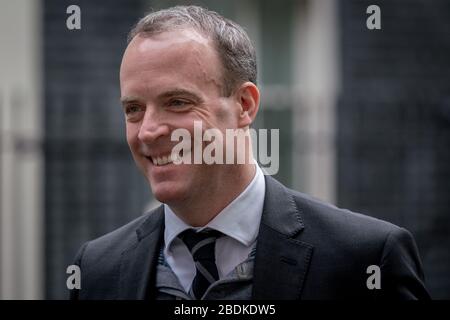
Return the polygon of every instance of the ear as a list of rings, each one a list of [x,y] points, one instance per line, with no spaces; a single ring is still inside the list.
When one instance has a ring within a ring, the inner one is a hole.
[[[240,108],[239,113],[238,125],[240,128],[247,127],[253,122],[256,116],[259,109],[260,94],[258,88],[254,83],[250,82],[245,82],[236,90],[235,95],[238,104]]]

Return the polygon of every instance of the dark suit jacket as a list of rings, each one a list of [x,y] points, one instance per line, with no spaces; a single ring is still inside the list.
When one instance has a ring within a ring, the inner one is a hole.
[[[262,218],[257,241],[253,285],[253,299],[420,299],[429,297],[423,281],[423,272],[417,248],[411,234],[406,230],[383,221],[334,207],[287,188],[271,177],[266,176],[266,192]],[[164,210],[162,205],[151,212],[108,234],[83,245],[75,259],[81,270],[81,290],[71,290],[71,299],[152,299],[155,295],[155,267],[164,232]],[[368,290],[366,283],[369,276],[366,272],[369,265],[378,265],[381,271],[381,289]]]

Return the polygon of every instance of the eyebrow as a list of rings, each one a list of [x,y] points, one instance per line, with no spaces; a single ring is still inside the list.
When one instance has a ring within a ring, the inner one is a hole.
[[[178,88],[176,89],[170,90],[159,95],[158,95],[157,99],[160,100],[162,100],[170,98],[176,96],[183,96],[188,97],[196,101],[197,102],[201,102],[202,100],[198,95],[190,91],[185,89]]]
[[[194,93],[190,91],[185,89],[178,88],[176,89],[170,90],[163,93],[157,96],[157,100],[162,100],[170,98],[176,96],[183,96],[188,97],[196,101],[197,103],[203,101],[199,96]],[[140,98],[136,96],[125,96],[120,98],[120,100],[123,106],[124,105],[130,103],[141,102]]]
[[[125,97],[121,97],[120,100],[123,105],[129,103],[135,102],[139,102],[141,100],[138,97],[134,96],[123,96]]]

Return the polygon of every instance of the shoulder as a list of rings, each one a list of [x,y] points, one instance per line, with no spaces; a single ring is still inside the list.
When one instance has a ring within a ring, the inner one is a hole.
[[[304,228],[302,240],[313,245],[318,264],[315,264],[311,273],[319,279],[324,276],[322,272],[314,272],[323,269],[325,264],[331,266],[329,283],[336,283],[336,279],[347,279],[346,288],[351,288],[353,282],[355,291],[342,291],[351,293],[358,292],[362,295],[369,293],[366,289],[367,271],[367,266],[378,266],[383,276],[382,291],[376,293],[380,298],[395,299],[429,299],[429,295],[425,287],[423,269],[416,244],[412,235],[408,230],[388,222],[365,215],[342,209],[293,190],[289,190],[304,221]]]
[[[270,202],[270,208],[283,209],[293,211],[297,214],[306,232],[313,230],[319,237],[322,235],[331,238],[334,236],[342,236],[356,239],[359,237],[367,238],[382,237],[384,241],[388,234],[392,232],[400,232],[404,229],[397,226],[389,222],[366,215],[341,208],[303,193],[291,189],[286,187],[275,179],[270,177],[266,177],[266,201]]]
[[[90,264],[86,262],[96,262],[96,264],[101,261],[107,262],[118,258],[125,251],[135,246],[141,236],[145,233],[151,231],[151,229],[159,226],[163,219],[163,213],[162,206],[145,214],[137,218],[123,226],[115,230],[100,237],[87,242],[83,245],[78,254],[78,258],[83,265]]]
[[[142,239],[156,230],[161,230],[163,223],[163,209],[162,206],[145,214],[139,217],[125,225],[111,232],[93,240],[87,242],[82,246],[77,255],[74,262],[81,269],[81,276],[82,290],[71,290],[70,295],[71,299],[115,299],[121,296],[119,279],[124,255],[136,248]]]
[[[305,221],[305,225],[313,227],[319,225],[327,231],[332,233],[335,228],[345,233],[352,232],[355,236],[363,233],[365,237],[377,234],[382,234],[386,235],[391,232],[399,231],[401,228],[392,223],[363,214],[346,209],[340,208],[336,206],[317,199],[308,195],[292,190],[288,189],[292,195],[302,217]]]
[[[316,246],[316,250],[319,248],[326,248],[337,251],[342,250],[342,253],[357,254],[370,253],[378,255],[385,249],[385,245],[395,243],[395,239],[401,239],[412,238],[411,234],[407,230],[389,222],[366,215],[337,207],[306,194],[287,188],[273,178],[265,179],[270,186],[267,190],[273,194],[267,196],[277,198],[278,208],[290,208],[295,207],[296,214],[301,221],[303,228],[300,238],[304,241]],[[289,205],[283,204],[282,201],[289,202]]]

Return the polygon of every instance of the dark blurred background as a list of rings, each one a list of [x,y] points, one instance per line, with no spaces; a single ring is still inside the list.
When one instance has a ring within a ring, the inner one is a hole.
[[[424,266],[427,285],[433,298],[450,300],[450,2],[445,0],[371,1],[295,0],[165,1],[140,0],[78,1],[74,0],[19,1],[0,1],[0,117],[0,182],[1,223],[0,228],[0,299],[64,299],[68,297],[66,269],[83,243],[110,231],[137,217],[156,204],[146,182],[135,167],[125,139],[124,120],[119,101],[119,69],[128,31],[146,12],[179,4],[202,5],[238,22],[246,28],[257,49],[262,104],[255,128],[280,128],[280,170],[276,177],[290,187],[343,207],[392,222],[410,230],[416,239]],[[381,8],[381,30],[368,30],[366,8],[374,3]],[[81,30],[68,30],[66,8],[74,4],[81,8]]]

